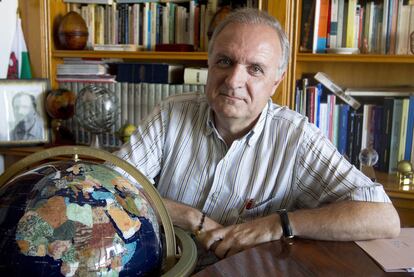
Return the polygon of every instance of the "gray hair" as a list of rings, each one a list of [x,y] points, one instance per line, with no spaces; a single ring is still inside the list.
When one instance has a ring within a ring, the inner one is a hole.
[[[278,35],[279,40],[281,45],[282,53],[282,60],[278,68],[278,73],[280,77],[286,70],[289,60],[290,46],[286,34],[282,28],[278,20],[271,16],[265,12],[257,9],[249,8],[240,8],[242,9],[237,9],[226,16],[224,20],[217,25],[209,42],[208,49],[208,54],[211,55],[212,51],[216,38],[221,31],[228,25],[232,23],[250,24],[265,25],[270,27],[275,30]]]

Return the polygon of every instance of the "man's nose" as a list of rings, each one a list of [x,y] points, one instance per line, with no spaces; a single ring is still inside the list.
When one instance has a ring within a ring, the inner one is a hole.
[[[226,78],[226,85],[230,88],[234,89],[239,88],[244,86],[247,80],[248,76],[248,74],[245,66],[240,64],[235,64],[235,65],[229,68],[228,74]]]

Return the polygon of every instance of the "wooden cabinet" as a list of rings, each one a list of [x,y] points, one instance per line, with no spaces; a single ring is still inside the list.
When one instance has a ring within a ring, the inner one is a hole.
[[[379,181],[384,187],[388,195],[393,203],[399,214],[401,222],[401,226],[406,227],[414,227],[414,189],[409,190],[407,191],[402,189],[398,184],[398,180],[395,174],[391,175],[380,172],[377,172],[376,175]]]

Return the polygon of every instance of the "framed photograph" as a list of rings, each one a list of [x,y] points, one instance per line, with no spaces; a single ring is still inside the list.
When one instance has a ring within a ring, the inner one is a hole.
[[[49,88],[49,81],[45,79],[23,80],[10,80],[0,79],[0,145],[31,145],[49,142],[48,122],[44,105],[46,94]]]

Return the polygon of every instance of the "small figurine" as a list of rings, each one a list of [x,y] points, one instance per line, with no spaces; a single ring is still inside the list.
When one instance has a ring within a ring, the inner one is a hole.
[[[410,162],[406,160],[403,160],[398,162],[397,167],[397,176],[399,180],[399,185],[403,190],[407,190],[414,189],[414,185],[413,178],[414,177],[413,168]]]

